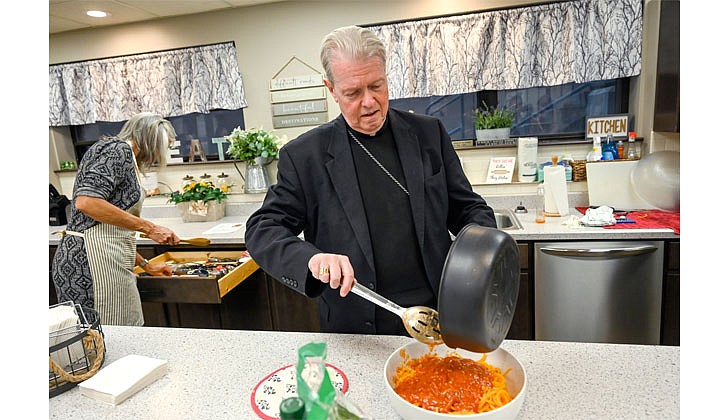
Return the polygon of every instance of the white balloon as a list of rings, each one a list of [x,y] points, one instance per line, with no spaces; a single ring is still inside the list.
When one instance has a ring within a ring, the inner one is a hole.
[[[680,212],[680,153],[675,151],[660,151],[645,155],[631,171],[630,178],[634,192],[642,199],[658,209],[669,212]]]

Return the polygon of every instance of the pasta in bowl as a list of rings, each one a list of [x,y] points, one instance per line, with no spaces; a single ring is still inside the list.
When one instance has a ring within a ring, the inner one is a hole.
[[[414,341],[393,352],[385,363],[384,374],[385,385],[391,404],[400,416],[405,419],[451,419],[455,418],[499,420],[516,418],[525,398],[527,380],[523,366],[515,357],[503,348],[484,354],[438,345],[431,349],[428,345]]]

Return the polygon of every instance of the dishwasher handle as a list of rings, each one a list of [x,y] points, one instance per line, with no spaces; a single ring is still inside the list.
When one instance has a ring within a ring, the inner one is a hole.
[[[609,248],[597,249],[587,248],[588,249],[579,248],[543,247],[539,249],[546,254],[560,256],[585,257],[624,257],[641,255],[650,253],[656,251],[658,247],[651,245],[642,245],[638,246],[619,248]]]

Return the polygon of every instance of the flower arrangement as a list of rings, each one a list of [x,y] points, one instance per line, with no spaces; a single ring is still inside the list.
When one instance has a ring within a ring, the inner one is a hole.
[[[266,163],[278,158],[278,154],[281,141],[279,137],[270,132],[263,130],[262,128],[243,130],[238,127],[233,130],[231,134],[225,137],[230,143],[227,152],[233,158],[249,163],[255,162],[256,158],[260,158]]]
[[[184,222],[196,222],[213,221],[224,217],[225,211],[225,206],[222,201],[227,198],[228,186],[224,185],[219,188],[208,182],[193,182],[184,186],[182,192],[177,191],[172,192],[168,201],[175,203],[180,212]]]
[[[184,187],[182,192],[176,191],[172,192],[168,201],[177,204],[184,202],[199,202],[206,203],[214,200],[220,203],[228,197],[227,194],[229,188],[226,184],[220,188],[214,187],[211,183],[205,182],[192,182]]]
[[[503,128],[509,128],[513,123],[515,117],[515,113],[509,110],[501,109],[494,107],[490,107],[483,101],[484,109],[478,108],[475,109],[475,117],[474,121],[476,130]]]

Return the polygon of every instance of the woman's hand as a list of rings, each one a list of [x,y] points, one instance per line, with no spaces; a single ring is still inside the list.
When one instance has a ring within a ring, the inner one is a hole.
[[[308,267],[314,277],[325,283],[329,283],[330,287],[334,289],[339,288],[341,297],[345,297],[352,288],[355,282],[354,271],[352,266],[348,257],[344,255],[320,253],[315,255],[308,261]]]
[[[148,263],[143,269],[145,272],[154,276],[172,276],[173,270],[165,263]]]
[[[146,233],[146,236],[151,239],[160,244],[174,245],[178,245],[180,241],[178,236],[170,229],[159,225],[154,225],[150,231]]]

